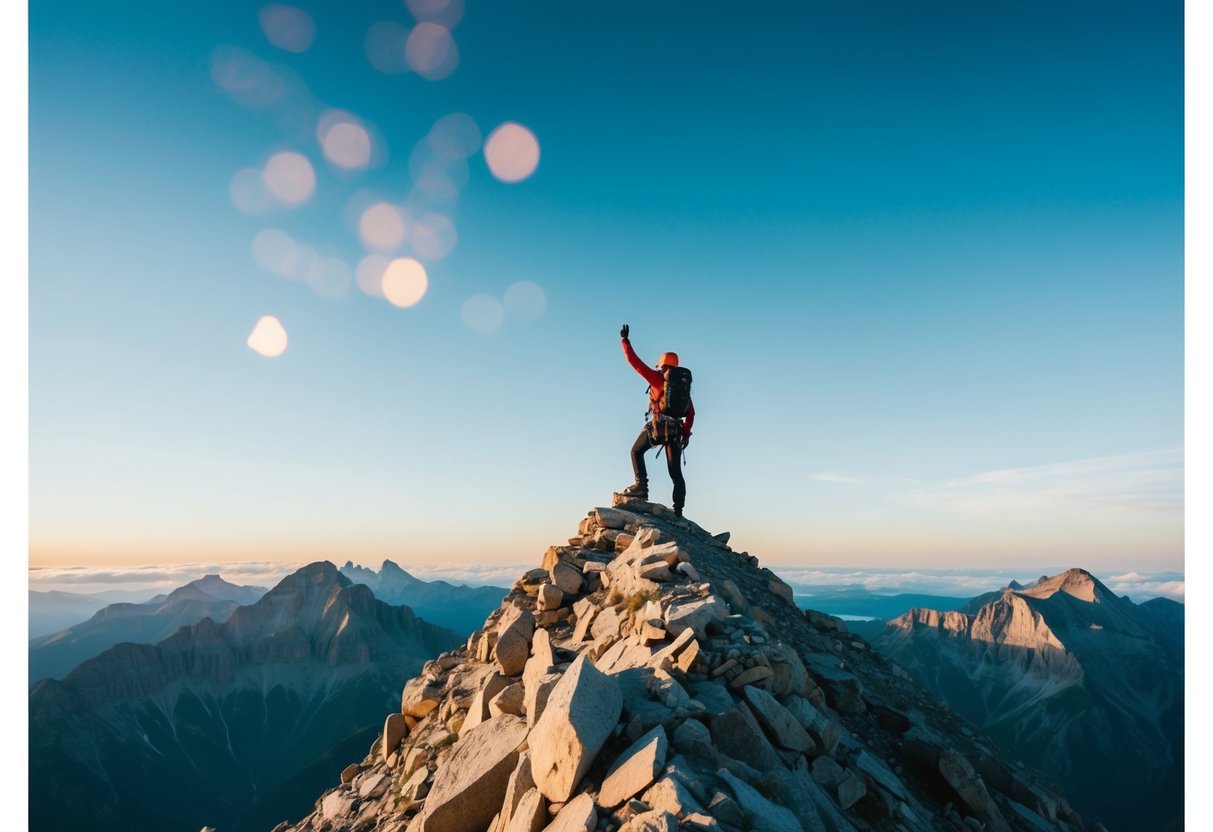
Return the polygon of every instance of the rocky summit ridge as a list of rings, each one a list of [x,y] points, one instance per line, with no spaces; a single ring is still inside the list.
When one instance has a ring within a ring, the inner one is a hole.
[[[1095,830],[1034,772],[1003,760],[991,744],[830,615],[796,609],[790,587],[748,553],[730,549],[728,532],[714,535],[662,506],[615,495],[612,506],[592,509],[568,544],[550,547],[538,567],[520,577],[502,603],[461,648],[440,655],[404,684],[400,711],[387,714],[383,730],[364,759],[348,766],[307,817],[274,832],[482,832],[672,832],[676,830],[847,832],[854,830]]]

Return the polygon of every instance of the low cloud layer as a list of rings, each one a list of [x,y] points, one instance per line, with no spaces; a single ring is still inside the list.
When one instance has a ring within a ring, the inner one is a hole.
[[[198,563],[96,568],[81,567],[65,568],[34,568],[29,570],[29,589],[39,591],[63,591],[86,594],[117,590],[166,592],[209,574],[219,574],[224,579],[235,584],[270,588],[306,563],[266,562],[235,562],[231,563]],[[531,566],[516,564],[449,565],[399,563],[401,567],[418,578],[428,581],[444,580],[456,584],[508,587]],[[382,563],[362,564],[377,571]]]
[[[1045,573],[1056,574],[1065,570],[1064,566],[1032,572],[1009,569],[978,569],[964,570],[828,568],[778,567],[775,571],[800,594],[810,594],[830,588],[855,587],[882,594],[917,593],[967,598],[1007,586],[1012,579],[1027,585]],[[165,592],[208,574],[220,574],[227,582],[270,588],[304,564],[276,562],[241,562],[233,563],[179,564],[115,568],[30,569],[29,589],[42,591],[61,590],[85,594],[119,589]],[[428,581],[445,580],[455,585],[510,587],[532,564],[425,564],[403,563],[398,564],[415,577]],[[1177,572],[1148,573],[1095,574],[1111,590],[1139,602],[1160,596],[1183,602],[1185,591],[1185,575]],[[378,571],[380,563],[362,564]]]
[[[800,594],[808,595],[828,589],[857,588],[880,594],[918,593],[965,598],[1000,589],[1015,580],[1022,584],[1031,584],[1043,574],[1053,575],[1065,571],[1065,566],[1029,573],[1008,569],[964,570],[921,570],[824,568],[808,567],[780,567],[775,571]],[[1184,601],[1185,580],[1183,573],[1169,572],[1148,574],[1131,572],[1118,574],[1092,574],[1117,595],[1126,595],[1138,603],[1156,597],[1166,597],[1180,602]]]

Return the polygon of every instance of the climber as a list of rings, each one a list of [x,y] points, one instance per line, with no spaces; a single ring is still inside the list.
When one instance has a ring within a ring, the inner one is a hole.
[[[648,500],[648,485],[644,454],[650,448],[664,446],[669,474],[673,482],[673,510],[680,517],[685,503],[686,486],[681,468],[682,452],[688,444],[695,414],[690,395],[692,376],[690,370],[679,366],[677,353],[664,352],[654,370],[637,356],[629,341],[629,325],[623,324],[620,333],[624,353],[629,363],[649,384],[650,409],[646,414],[646,424],[630,450],[635,482],[621,493],[625,496]]]

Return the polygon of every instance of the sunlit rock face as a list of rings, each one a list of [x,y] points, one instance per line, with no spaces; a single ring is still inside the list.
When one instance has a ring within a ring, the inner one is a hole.
[[[385,715],[382,738],[315,796],[315,810],[288,827],[295,832],[354,829],[386,832],[664,830],[913,830],[1094,830],[1042,777],[1013,763],[970,725],[829,616],[795,608],[790,587],[748,553],[731,550],[726,533],[715,535],[662,506],[615,495],[613,506],[592,509],[566,544],[548,547],[462,646],[429,660],[418,676],[403,680],[399,705]],[[370,582],[375,573],[349,564],[346,571]]]
[[[207,617],[155,644],[120,644],[79,665],[62,681],[46,680],[35,685],[30,694],[30,828],[49,830],[94,829],[268,829],[285,818],[309,812],[312,796],[343,769],[347,756],[363,753],[383,724],[383,712],[400,704],[400,680],[416,672],[425,660],[460,642],[454,633],[419,620],[411,610],[377,601],[367,586],[353,585],[331,563],[316,563],[291,574],[254,604],[239,607],[221,624]]]
[[[1084,569],[1072,569],[1055,576],[1043,576],[1029,588],[1017,585],[975,598],[957,613],[916,609],[890,621],[874,646],[1014,754],[1057,778],[1078,808],[1103,820],[1110,830],[1162,829],[1179,823],[1182,816],[1183,744],[1183,605],[1161,598],[1139,606],[1114,594]]]

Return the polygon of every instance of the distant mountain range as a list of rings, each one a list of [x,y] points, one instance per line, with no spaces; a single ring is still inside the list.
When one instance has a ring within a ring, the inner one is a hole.
[[[482,625],[486,616],[497,607],[508,592],[506,588],[488,586],[472,587],[451,584],[445,581],[424,581],[415,577],[390,560],[385,560],[378,572],[348,561],[339,571],[352,581],[370,587],[376,598],[387,603],[406,605],[425,620],[450,629],[466,637]]]
[[[970,599],[917,593],[880,594],[865,589],[851,588],[819,589],[795,593],[795,601],[801,609],[810,609],[836,616],[859,616],[887,620],[903,614],[912,609],[922,607],[939,610],[958,610]]]
[[[1181,604],[1160,597],[1139,605],[1114,594],[1084,569],[1072,569],[1026,586],[1017,583],[970,600],[957,611],[914,609],[889,622],[873,645],[1019,758],[1042,769],[1064,785],[1076,808],[1101,818],[1109,830],[1181,830],[1183,813],[1184,610]]]
[[[462,643],[463,637],[418,618],[410,609],[378,601],[368,587],[352,584],[332,563],[314,563],[292,574],[251,605],[236,607],[224,623],[206,617],[153,645],[121,643],[80,664],[62,681],[47,679],[36,683],[30,692],[30,828],[41,830],[157,830],[195,832],[206,824],[225,830],[268,830],[278,822],[310,811],[312,796],[333,781],[348,758],[361,754],[380,731],[385,710],[399,707],[402,680],[418,672],[425,660]]]
[[[28,590],[29,616],[29,638],[34,639],[79,623],[87,619],[106,606],[113,603],[146,603],[155,593],[151,590],[108,590],[97,593],[79,593],[56,590],[48,591]]]
[[[238,607],[255,602],[266,592],[265,588],[241,586],[229,583],[217,575],[207,575],[174,590],[167,595],[160,595],[145,603],[117,603],[106,606],[86,621],[31,641],[29,649],[29,679],[31,683],[46,677],[61,679],[81,662],[121,642],[153,644],[170,635],[180,628],[207,617],[222,622]]]

